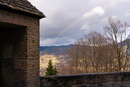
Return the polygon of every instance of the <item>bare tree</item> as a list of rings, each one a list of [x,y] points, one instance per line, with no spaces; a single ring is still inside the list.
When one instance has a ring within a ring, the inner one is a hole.
[[[118,64],[117,68],[118,66],[118,71],[122,71],[120,70],[122,69],[124,64],[123,65],[124,55],[123,48],[124,44],[123,46],[123,42],[127,37],[127,30],[128,24],[126,23],[122,23],[121,21],[111,18],[109,18],[108,21],[109,25],[104,27],[105,33],[105,34],[109,39],[114,49],[116,54],[116,59]]]
[[[111,54],[112,52],[113,54],[111,47],[109,47],[109,44],[107,38],[105,38],[102,34],[95,32],[91,32],[84,37],[85,38],[80,38],[75,44],[74,46],[69,49],[69,54],[73,62],[72,62],[69,64],[76,68],[75,69],[74,71],[76,71],[75,74],[82,73],[98,72],[113,71],[111,70],[113,66],[114,60],[110,58],[113,58]]]
[[[123,69],[125,71],[130,71],[130,67],[129,69],[130,65],[130,38],[129,38],[124,41],[123,42],[123,49],[124,47],[123,52],[124,57],[123,62],[124,62]]]
[[[126,40],[127,37],[130,32],[128,32],[128,27],[127,23],[123,23],[118,20],[117,20],[110,18],[108,20],[109,25],[104,27],[105,33],[105,35],[103,35],[99,33],[95,32],[91,32],[89,33],[83,38],[78,39],[75,43],[75,45],[70,48],[69,47],[68,54],[70,58],[70,60],[68,61],[69,71],[70,69],[70,74],[89,73],[102,72],[125,71],[129,71],[130,57],[130,50],[129,52],[130,46],[130,40]],[[127,41],[124,41],[125,40]]]
[[[113,55],[111,53],[112,51],[111,47],[110,46],[107,38],[105,37],[103,37],[105,36],[101,34],[96,32],[91,32],[87,35],[86,36],[86,44],[88,47],[88,51],[87,49],[88,56],[90,60],[91,66],[96,69],[93,69],[93,72],[104,72],[104,71],[108,72],[109,70],[108,68],[110,67],[110,63],[113,63],[112,59],[111,58],[113,57],[109,56],[108,57],[108,53],[109,55]],[[109,51],[110,49],[111,49],[111,51]],[[111,62],[110,61],[111,59]]]

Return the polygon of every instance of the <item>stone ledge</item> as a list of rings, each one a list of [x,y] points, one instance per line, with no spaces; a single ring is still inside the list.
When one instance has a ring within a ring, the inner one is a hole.
[[[108,86],[113,87],[130,87],[130,72],[113,72],[109,73],[99,73],[85,74],[73,75],[69,75],[53,76],[46,76],[40,77],[41,87],[110,87]],[[128,84],[125,84],[126,83]]]

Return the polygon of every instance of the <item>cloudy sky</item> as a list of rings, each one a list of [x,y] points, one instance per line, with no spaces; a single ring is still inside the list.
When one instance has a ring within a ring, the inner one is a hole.
[[[65,45],[74,43],[77,39],[83,36],[89,32],[92,31],[96,31],[102,33],[103,33],[103,27],[108,24],[107,21],[107,20],[109,17],[113,17],[118,19],[124,22],[124,21],[129,23],[130,25],[130,0],[29,0],[30,2],[46,15],[46,18],[42,19],[41,18],[40,31],[40,45],[43,46]]]

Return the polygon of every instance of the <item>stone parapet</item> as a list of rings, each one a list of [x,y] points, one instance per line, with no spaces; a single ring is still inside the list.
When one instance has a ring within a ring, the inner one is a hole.
[[[54,76],[48,76],[40,77],[40,81],[41,87],[130,87],[130,72],[113,72],[111,73],[99,73],[87,74],[71,75]]]

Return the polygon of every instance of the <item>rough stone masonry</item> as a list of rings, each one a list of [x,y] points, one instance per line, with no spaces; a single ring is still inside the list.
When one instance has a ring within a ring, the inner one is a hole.
[[[40,78],[41,87],[130,87],[130,72],[113,72],[111,73],[97,73],[87,74],[71,75],[53,76],[45,76]]]
[[[0,87],[39,87],[39,43],[39,19],[45,17],[42,12],[41,12],[33,6],[32,7],[31,3],[26,0],[0,0],[0,80],[1,82]]]

